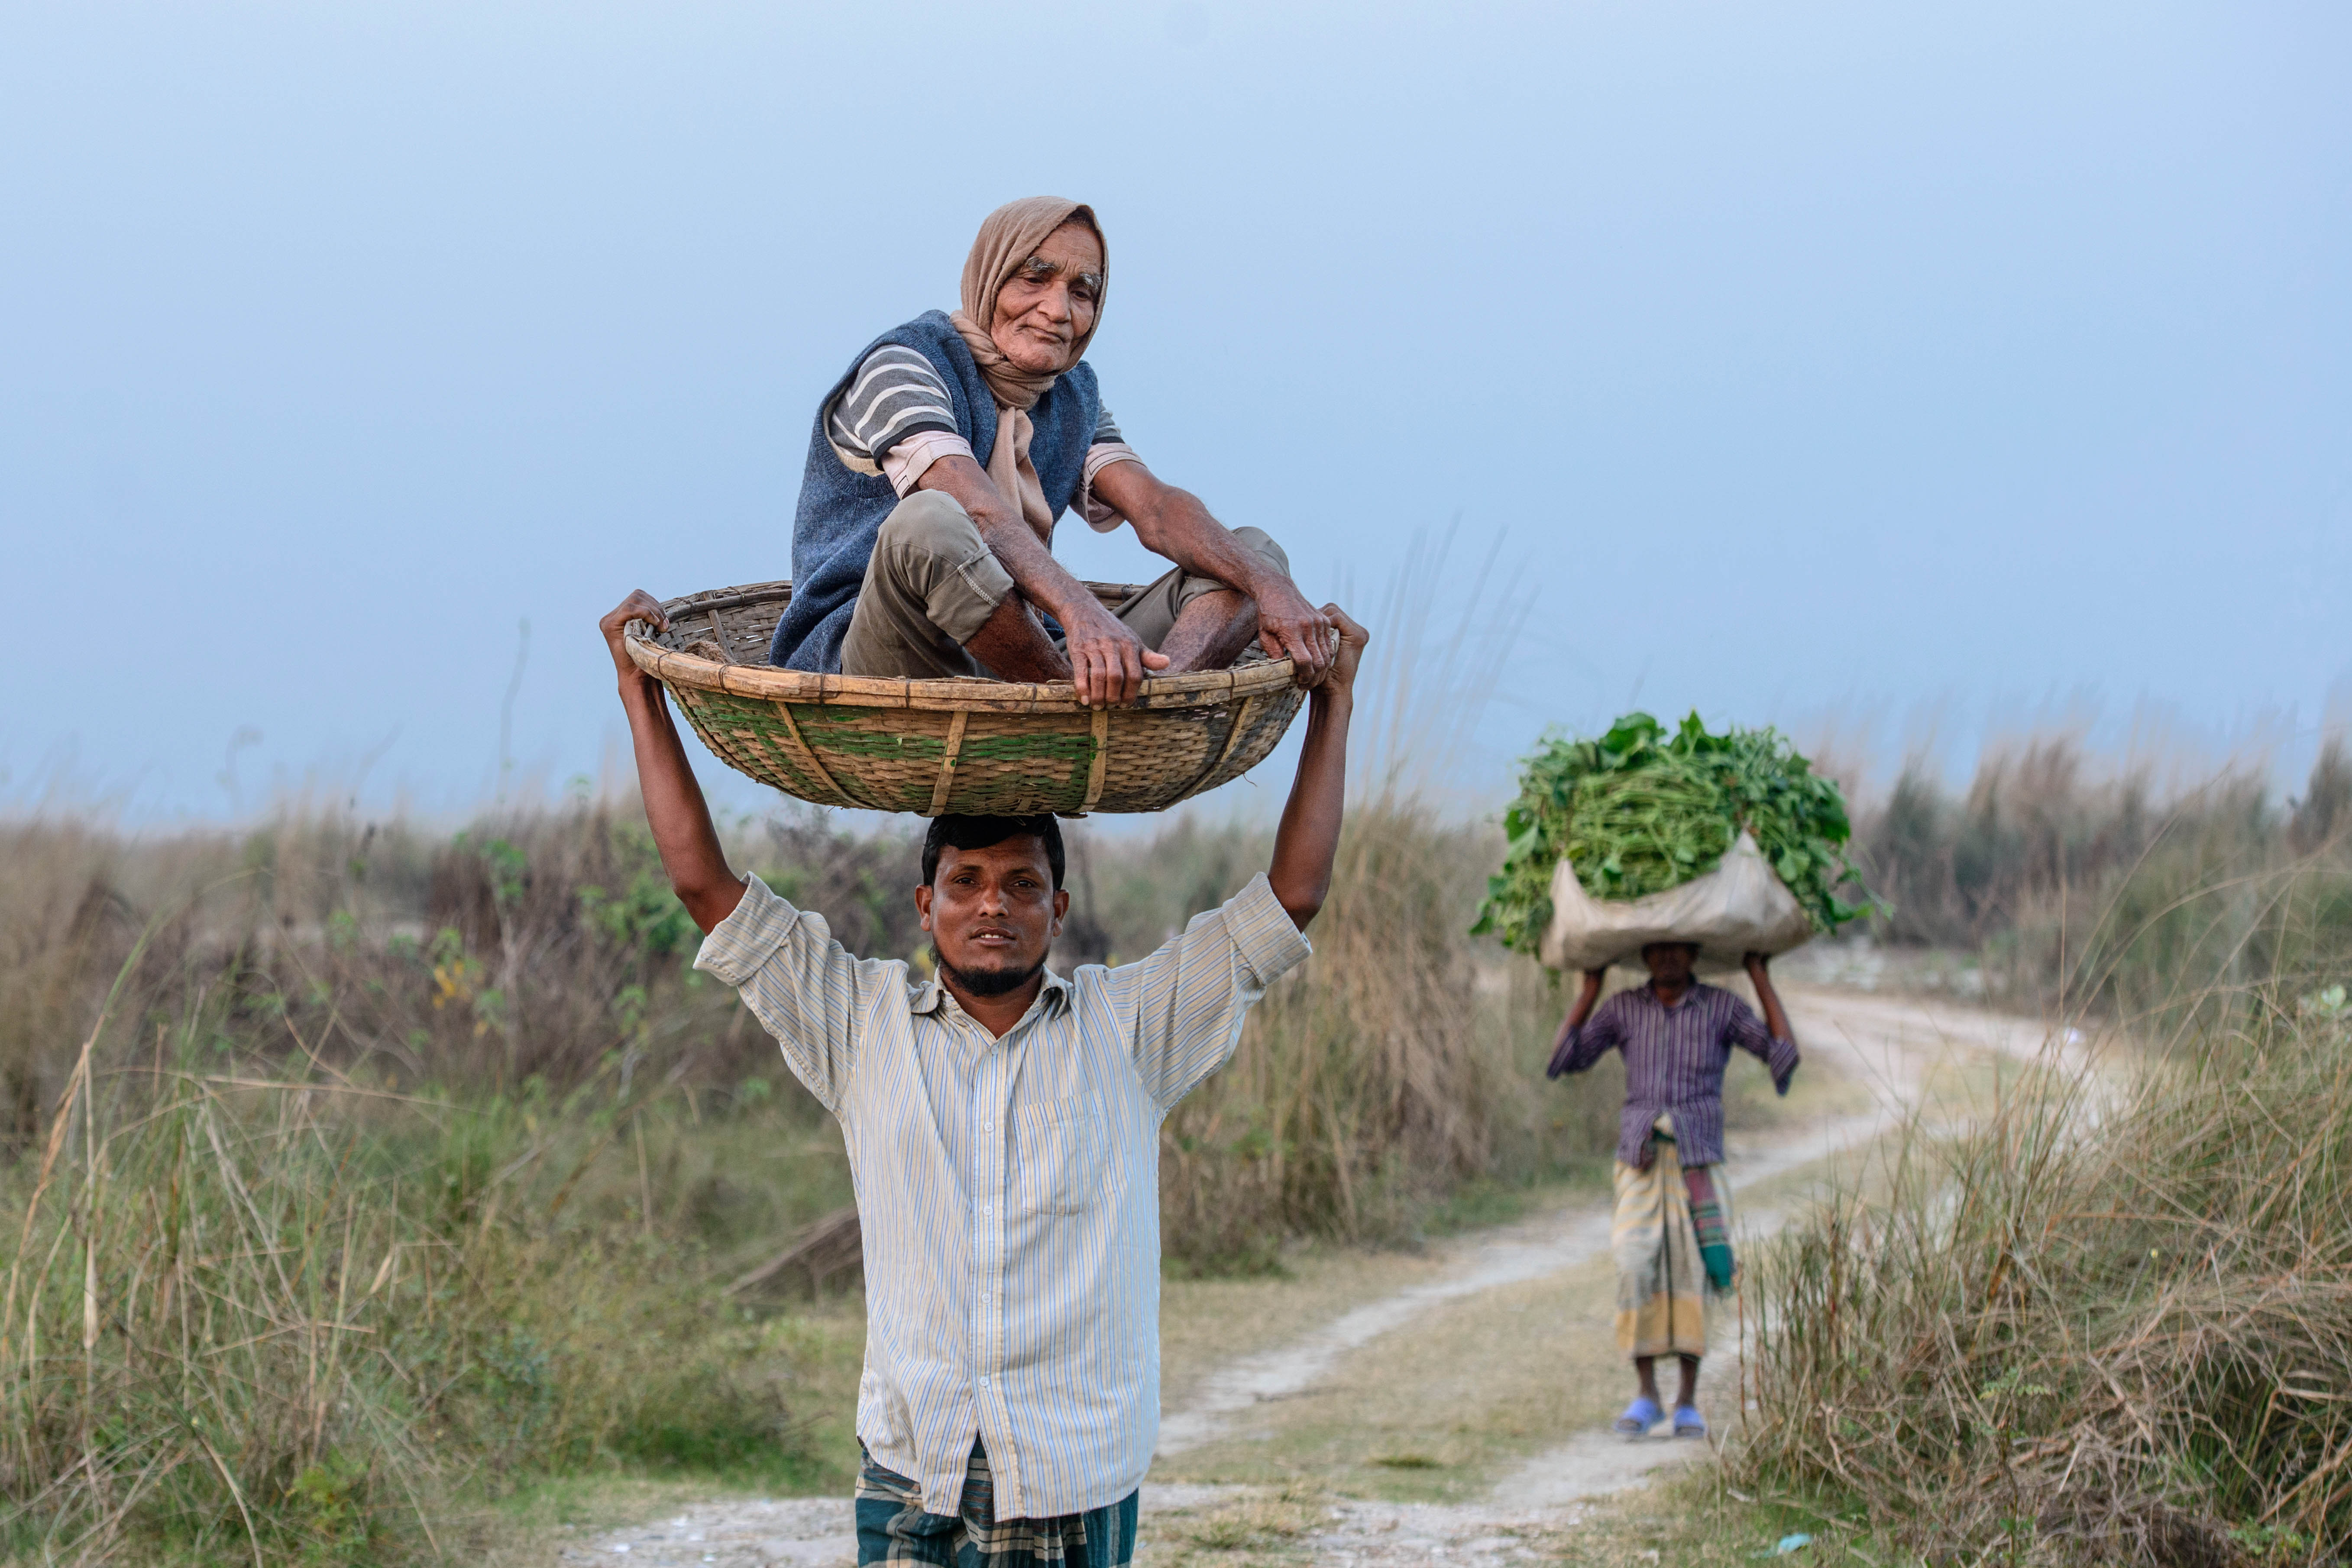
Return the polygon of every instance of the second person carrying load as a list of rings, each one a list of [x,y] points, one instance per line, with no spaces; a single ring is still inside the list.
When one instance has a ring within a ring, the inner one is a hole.
[[[1618,1273],[1617,1340],[1636,1371],[1637,1392],[1613,1429],[1636,1441],[1664,1421],[1677,1438],[1703,1439],[1709,1427],[1698,1406],[1698,1373],[1709,1342],[1708,1299],[1733,1288],[1732,1196],[1724,1169],[1722,1081],[1732,1052],[1744,1049],[1766,1064],[1777,1092],[1786,1094],[1800,1060],[1793,1031],[1769,973],[1769,957],[1856,917],[1869,906],[1843,900],[1849,822],[1838,790],[1771,729],[1711,733],[1695,713],[1674,731],[1638,711],[1622,717],[1597,741],[1549,737],[1523,766],[1520,794],[1506,817],[1510,847],[1483,907],[1478,928],[1554,967],[1580,970],[1582,984],[1557,1037],[1547,1076],[1582,1073],[1613,1050],[1622,1053],[1627,1079],[1614,1168],[1612,1249]],[[1764,1015],[1693,974],[1700,961],[1745,969]],[[1601,1000],[1608,966],[1639,956],[1649,983]],[[1680,1373],[1670,1407],[1658,1381],[1657,1362],[1673,1357]]]
[[[1876,908],[1867,894],[1851,902],[1840,891],[1859,882],[1843,852],[1852,830],[1842,794],[1775,730],[1731,728],[1713,734],[1695,712],[1672,732],[1648,713],[1624,714],[1598,740],[1549,736],[1522,765],[1520,794],[1504,818],[1509,844],[1502,869],[1492,878],[1476,929],[1559,970],[1585,970],[1631,959],[1648,942],[1671,940],[1692,942],[1707,969],[1735,968],[1750,951],[1777,955]]]

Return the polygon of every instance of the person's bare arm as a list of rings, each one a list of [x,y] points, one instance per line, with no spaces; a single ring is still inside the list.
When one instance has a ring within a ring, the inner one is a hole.
[[[1168,658],[1150,649],[1055,559],[1013,503],[1001,494],[984,468],[973,458],[957,454],[934,460],[916,481],[918,489],[940,490],[958,500],[1024,599],[1052,614],[1063,628],[1070,678],[1081,701],[1092,707],[1133,700],[1148,670],[1165,668]]]
[[[1301,686],[1313,687],[1323,679],[1330,659],[1327,616],[1311,605],[1290,578],[1243,546],[1194,494],[1161,481],[1140,461],[1114,462],[1098,472],[1092,485],[1093,495],[1129,518],[1144,547],[1192,574],[1219,581],[1244,594],[1257,605],[1260,643],[1269,658],[1292,658]]]
[[[1346,750],[1352,710],[1352,685],[1369,634],[1335,605],[1326,605],[1322,613],[1338,630],[1339,646],[1328,658],[1328,677],[1310,695],[1307,727],[1297,773],[1279,824],[1268,877],[1273,892],[1301,931],[1316,917],[1329,891],[1344,812]]]
[[[658,603],[640,589],[603,617],[600,626],[614,660],[623,706],[628,717],[640,786],[647,818],[665,870],[691,918],[706,935],[734,911],[747,884],[729,868],[704,797],[689,764],[659,682],[635,668],[624,647],[624,629],[631,619],[643,619],[658,630],[667,624]]]

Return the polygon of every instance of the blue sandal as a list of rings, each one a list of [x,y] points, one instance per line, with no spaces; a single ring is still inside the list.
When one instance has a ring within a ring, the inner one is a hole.
[[[1643,1436],[1664,1417],[1664,1412],[1656,1402],[1645,1396],[1638,1396],[1613,1423],[1613,1430],[1620,1435],[1634,1438]]]
[[[1673,1436],[1679,1439],[1706,1439],[1708,1435],[1707,1423],[1696,1406],[1687,1405],[1675,1407],[1673,1416]]]

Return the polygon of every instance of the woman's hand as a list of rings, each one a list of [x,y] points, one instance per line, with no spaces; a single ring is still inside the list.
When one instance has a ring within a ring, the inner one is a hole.
[[[1259,643],[1269,658],[1291,658],[1296,685],[1311,689],[1320,686],[1330,672],[1334,655],[1332,634],[1344,618],[1334,605],[1326,604],[1319,612],[1314,609],[1289,579],[1267,574],[1269,580],[1257,585],[1255,598],[1259,618]]]
[[[1148,673],[1167,668],[1170,658],[1145,647],[1135,633],[1082,589],[1082,597],[1065,608],[1070,613],[1061,617],[1065,632],[1065,650],[1078,700],[1090,708],[1134,701]]]

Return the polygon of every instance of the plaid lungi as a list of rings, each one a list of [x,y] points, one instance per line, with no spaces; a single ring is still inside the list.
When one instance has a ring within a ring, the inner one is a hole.
[[[863,1457],[855,1503],[859,1563],[912,1563],[935,1568],[1124,1568],[1130,1563],[1136,1538],[1139,1492],[1132,1492],[1115,1504],[1058,1518],[998,1521],[994,1516],[992,1482],[984,1449],[976,1440],[968,1465],[957,1516],[925,1512],[918,1485]]]
[[[1663,1117],[1649,1146],[1654,1158],[1646,1170],[1621,1162],[1616,1164],[1612,1248],[1618,1272],[1616,1327],[1620,1350],[1634,1360],[1671,1354],[1700,1358],[1706,1351],[1706,1299],[1710,1283],[1701,1244],[1723,1245],[1730,1216],[1730,1193],[1720,1166],[1708,1167],[1714,1211],[1704,1216],[1708,1235],[1702,1236],[1668,1119]]]

